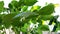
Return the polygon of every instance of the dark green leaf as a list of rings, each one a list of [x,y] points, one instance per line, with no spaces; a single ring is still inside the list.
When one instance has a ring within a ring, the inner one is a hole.
[[[41,14],[40,19],[45,20],[49,20],[54,17],[51,15],[42,15]]]
[[[14,8],[18,8],[18,2],[17,1],[13,1],[9,4],[9,8],[12,8],[10,9]]]
[[[38,0],[20,0],[21,3],[22,1],[24,5],[30,6],[34,5],[37,1]]]
[[[21,25],[20,18],[14,18],[16,19],[12,19],[12,26],[15,27],[20,27]]]
[[[4,9],[4,2],[2,1],[0,1],[0,11],[1,13]]]
[[[54,11],[54,5],[51,3],[46,6],[40,9],[39,14],[42,15],[49,15],[53,13]]]
[[[17,14],[16,13],[14,14],[9,14],[5,15],[2,17],[3,21],[2,21],[4,25],[6,28],[10,27],[10,26],[12,22],[13,17]]]
[[[2,16],[0,16],[0,26],[2,22]]]
[[[15,1],[11,1],[13,2],[9,3],[9,5],[8,5],[10,9],[11,10],[16,11],[20,11],[21,9],[21,5],[20,7],[19,2]]]

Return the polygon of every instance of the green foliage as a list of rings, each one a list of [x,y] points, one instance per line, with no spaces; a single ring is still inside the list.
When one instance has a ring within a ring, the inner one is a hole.
[[[58,23],[56,31],[60,30],[60,21],[59,24]]]
[[[41,15],[39,19],[45,20],[49,20],[54,17],[51,15]],[[47,16],[48,16],[48,17],[47,18]]]
[[[54,5],[51,3],[46,6],[40,9],[39,14],[42,15],[49,15],[53,13],[54,11]]]
[[[2,1],[0,1],[0,14],[4,9],[4,2]]]
[[[13,1],[9,4],[9,8],[13,9],[18,7],[18,2],[17,1]]]
[[[45,31],[49,31],[49,27],[47,25],[43,25],[39,27],[41,29],[39,30]]]
[[[34,12],[39,11],[41,7],[42,6],[32,6],[31,11]]]
[[[38,0],[20,0],[20,3],[22,3],[27,6],[31,6],[35,4],[37,1]]]
[[[22,10],[23,12],[27,11],[28,7],[29,6],[22,6]]]
[[[0,14],[0,28],[1,30],[5,28],[8,28],[12,26],[12,30],[17,34],[19,34],[20,30],[21,31],[26,34],[32,33],[33,34],[40,34],[41,30],[45,30],[43,31],[48,30],[49,30],[48,26],[44,25],[42,25],[42,20],[47,21],[45,20],[49,20],[54,16],[50,14],[54,13],[54,5],[51,3],[47,5],[42,8],[40,7],[42,6],[34,6],[34,4],[38,1],[36,0],[19,0],[19,2],[14,0],[10,3],[9,2],[9,6],[8,4],[9,8],[5,8],[4,6],[4,2],[2,2],[4,1],[0,2],[0,13],[3,11],[8,13],[9,14]],[[30,30],[30,23],[32,23],[36,24],[38,22],[39,23],[37,28],[31,28]],[[32,7],[29,11],[28,9],[31,5]],[[3,28],[2,26],[3,24]],[[29,32],[28,30],[29,28]],[[5,9],[6,9],[6,10],[5,11]],[[11,13],[9,13],[9,12],[10,12]],[[35,31],[35,32],[34,33],[34,31]]]
[[[0,14],[0,25],[2,22],[2,18]]]
[[[6,14],[8,15],[5,15],[2,17],[3,21],[2,19],[3,22],[2,23],[6,26],[4,27],[9,28],[10,24],[11,25],[13,17],[16,15],[14,14]]]
[[[29,24],[25,23],[23,27],[21,29],[22,32],[27,32],[28,30]],[[27,25],[28,25],[28,26],[27,27]]]

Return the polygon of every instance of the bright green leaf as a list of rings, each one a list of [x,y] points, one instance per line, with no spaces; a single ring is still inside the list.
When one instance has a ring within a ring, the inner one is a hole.
[[[23,6],[22,9],[23,12],[27,11],[28,7],[29,6]]]
[[[32,12],[36,10],[36,12],[40,10],[41,6],[32,6],[32,8],[30,9]]]

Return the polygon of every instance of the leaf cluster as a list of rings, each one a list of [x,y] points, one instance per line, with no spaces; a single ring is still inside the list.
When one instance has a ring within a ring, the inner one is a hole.
[[[38,22],[41,26],[42,25],[41,22],[42,24],[41,20],[46,20],[44,21],[49,20],[54,16],[50,15],[54,13],[54,7],[55,9],[54,4],[51,3],[41,8],[41,6],[33,6],[37,1],[38,0],[19,0],[19,2],[17,1],[11,1],[13,2],[9,3],[9,6],[8,4],[9,8],[5,8],[4,6],[4,2],[2,1],[0,1],[0,19],[0,24],[4,26],[2,27],[1,25],[0,29],[4,27],[4,28],[8,28],[12,26],[12,30],[17,31],[21,31],[25,32],[27,29],[28,27],[29,29],[28,23],[30,26],[30,23],[33,23],[34,23],[34,24]],[[31,9],[29,10],[27,9],[31,6],[32,6]],[[7,13],[9,14],[4,14],[5,11]],[[42,26],[41,29],[45,27],[45,26]],[[48,29],[46,26],[46,30]],[[3,14],[1,14],[2,13],[3,11]],[[30,21],[31,21],[32,22],[30,22]]]

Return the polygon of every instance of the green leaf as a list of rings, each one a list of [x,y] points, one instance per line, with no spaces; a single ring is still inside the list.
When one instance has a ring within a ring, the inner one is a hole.
[[[27,32],[29,25],[30,24],[25,23],[23,27],[21,29],[22,32]]]
[[[32,15],[39,15],[37,13],[28,11],[29,12],[23,12],[19,14],[18,14],[13,18],[24,17],[26,18]]]
[[[20,27],[21,25],[20,18],[14,18],[16,19],[12,19],[12,21],[11,25],[14,27]]]
[[[35,11],[36,11],[36,12],[40,10],[41,6],[31,6],[33,7],[30,9],[32,12]]]
[[[2,1],[0,1],[0,11],[1,13],[4,9],[4,2]]]
[[[31,6],[35,4],[37,1],[38,0],[20,0],[20,3],[21,1],[24,5],[28,6]]]
[[[49,15],[53,13],[54,11],[54,5],[51,3],[46,6],[40,9],[39,14],[42,15]]]
[[[49,32],[49,27],[46,25],[42,25],[39,27],[37,27],[41,29],[39,30],[46,31],[48,30]]]
[[[54,17],[51,15],[41,15],[39,19],[45,20],[49,20]],[[47,16],[48,16],[48,17],[47,18]]]
[[[34,23],[36,20],[36,16],[37,18],[38,14],[34,12],[23,12],[19,14],[14,17],[15,18],[20,18],[18,17],[24,18],[22,21],[22,23],[28,23],[28,22],[31,18]]]
[[[3,19],[2,22],[6,28],[9,28],[11,25],[13,18],[16,14],[17,13],[13,14],[8,14],[3,16],[2,19]]]
[[[36,15],[38,15],[37,13],[34,12],[22,12],[22,13],[18,14],[12,18],[14,18],[14,21],[16,19],[16,21],[14,23],[16,23],[17,26],[17,23],[20,24],[20,26],[23,26],[25,23],[28,23],[28,22],[31,18],[33,21],[36,20],[36,18],[37,16]],[[22,21],[20,21],[22,19]],[[20,20],[19,20],[20,17]],[[20,22],[19,22],[20,21]]]
[[[27,11],[28,7],[29,6],[22,6],[22,10],[23,12]]]
[[[1,24],[0,26],[0,30],[3,30],[3,28]]]
[[[60,21],[59,24],[57,26],[56,31],[60,30]]]
[[[0,13],[0,30],[2,30],[3,29],[2,24],[2,15]]]
[[[2,16],[0,14],[0,26],[2,22]]]
[[[14,8],[18,7],[18,2],[17,1],[13,1],[9,4],[9,8]]]
[[[14,15],[12,14],[8,14],[3,16],[3,21],[6,22],[11,22],[12,19]]]
[[[22,6],[24,5],[24,0],[19,0],[19,5],[23,5]]]
[[[11,1],[13,2],[9,3],[9,5],[8,5],[10,9],[11,10],[16,11],[20,11],[21,9],[21,5],[20,7],[19,2],[15,1]]]
[[[37,21],[37,16],[39,15],[31,15],[26,18],[24,19],[28,19],[32,21],[31,22],[35,24]]]

